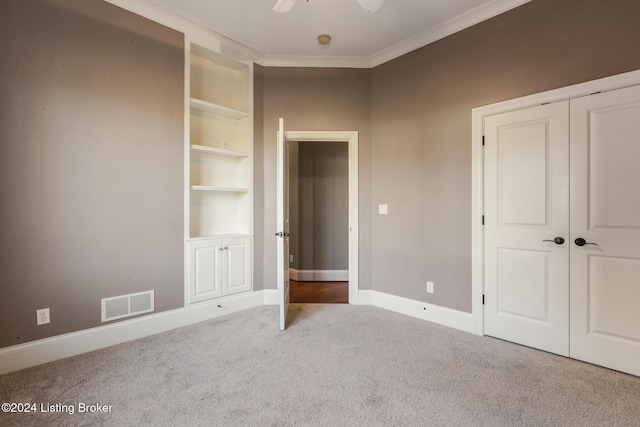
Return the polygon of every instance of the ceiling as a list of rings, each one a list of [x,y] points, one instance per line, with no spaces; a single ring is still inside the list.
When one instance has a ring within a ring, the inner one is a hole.
[[[256,62],[272,66],[338,66],[371,67],[384,62],[531,0],[384,0],[383,6],[376,12],[368,14],[353,0],[298,0],[289,13],[280,14],[271,10],[277,0],[147,0],[152,5],[193,22],[235,41],[260,53],[261,59]],[[329,46],[321,46],[316,39],[321,34],[328,34],[333,38]]]

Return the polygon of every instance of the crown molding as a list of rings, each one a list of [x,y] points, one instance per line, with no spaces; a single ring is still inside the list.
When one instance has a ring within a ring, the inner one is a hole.
[[[392,60],[412,51],[420,48],[474,25],[522,5],[532,0],[493,0],[455,17],[406,40],[383,50],[371,56],[371,66],[372,68]]]
[[[383,50],[368,57],[340,57],[291,55],[287,56],[265,55],[259,63],[264,66],[281,67],[321,67],[354,68],[373,68],[467,28],[531,1],[532,0],[493,0],[455,17],[435,27],[428,29],[421,33]]]
[[[265,67],[300,67],[323,68],[371,68],[371,61],[370,57],[325,56],[295,55],[266,55],[261,59],[255,62]]]
[[[165,10],[145,0],[104,0],[104,1],[170,28],[215,47],[218,52],[232,55],[237,59],[248,61],[256,61],[265,56],[260,52],[204,27],[194,22]]]
[[[221,53],[231,54],[238,59],[252,61],[266,67],[305,67],[328,68],[373,68],[467,28],[531,1],[532,0],[492,0],[465,13],[388,48],[382,50],[368,57],[330,56],[288,55],[267,55],[235,41],[184,18],[164,10],[145,0],[103,0],[195,38],[208,42],[213,46],[219,46]]]

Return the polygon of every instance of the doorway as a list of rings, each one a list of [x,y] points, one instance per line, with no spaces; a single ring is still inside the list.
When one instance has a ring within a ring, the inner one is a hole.
[[[295,173],[289,193],[302,193],[312,196],[302,204],[292,201],[290,207],[293,258],[289,260],[291,302],[344,303],[358,304],[358,133],[350,131],[286,131],[286,140],[290,141],[289,149],[293,148],[290,160],[294,168],[297,159],[302,159],[303,173],[312,172],[314,168],[323,168],[319,172],[322,183],[307,176],[303,181],[296,181]],[[341,193],[337,201],[329,195],[336,190]],[[296,223],[296,217],[305,220]]]
[[[348,303],[348,252],[349,242],[348,238],[349,184],[348,143],[344,141],[323,142],[309,141],[303,142],[289,141],[289,182],[290,258],[289,262],[291,303]]]

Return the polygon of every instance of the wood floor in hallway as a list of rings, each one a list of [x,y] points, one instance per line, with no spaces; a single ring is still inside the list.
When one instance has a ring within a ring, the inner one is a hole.
[[[348,281],[337,281],[329,282],[325,281],[319,282],[301,282],[290,280],[290,303],[348,303],[349,293]]]

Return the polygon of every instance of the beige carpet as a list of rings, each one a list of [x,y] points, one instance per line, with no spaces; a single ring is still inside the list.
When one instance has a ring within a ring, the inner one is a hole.
[[[0,377],[0,402],[36,403],[38,413],[0,414],[0,425],[34,425],[139,426],[145,425],[214,426],[640,426],[640,378],[624,374],[490,338],[479,337],[369,306],[329,305],[293,305],[293,323],[287,332],[277,330],[278,308],[270,306],[256,308],[195,325]],[[110,406],[107,413],[78,413],[97,403]],[[63,412],[41,412],[42,406]]]

